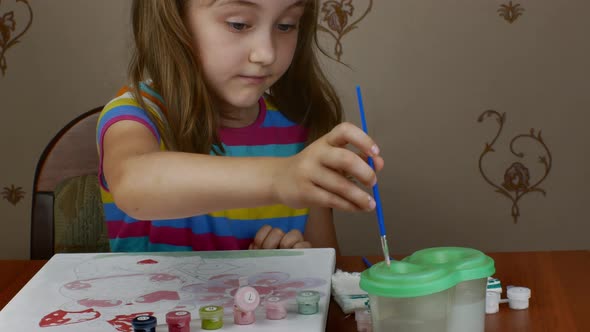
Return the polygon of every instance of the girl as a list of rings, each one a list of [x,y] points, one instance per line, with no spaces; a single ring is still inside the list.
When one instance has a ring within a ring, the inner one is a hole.
[[[326,247],[338,248],[332,217],[332,208],[354,211],[370,211],[376,206],[373,198],[349,179],[368,186],[376,182],[375,174],[362,157],[345,148],[350,144],[366,156],[373,156],[378,171],[384,166],[377,145],[357,127],[341,121],[341,105],[333,89],[321,72],[316,53],[318,49],[316,36],[318,0],[135,0],[131,6],[135,47],[130,67],[130,85],[104,108],[97,127],[102,197],[112,251],[215,250]]]

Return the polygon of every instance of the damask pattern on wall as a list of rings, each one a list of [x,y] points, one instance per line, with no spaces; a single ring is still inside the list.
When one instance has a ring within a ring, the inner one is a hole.
[[[500,8],[496,11],[498,12],[500,17],[501,17],[510,24],[516,21],[519,17],[523,15],[524,9],[521,5],[517,3],[513,4],[513,1],[508,1],[510,2],[500,5]]]
[[[364,0],[360,1],[346,0],[323,0],[321,6],[320,20],[318,28],[319,30],[327,33],[335,39],[334,55],[339,62],[344,52],[342,42],[342,38],[349,32],[358,27],[357,25],[365,18],[372,8],[373,0]],[[355,3],[368,4],[363,13],[359,16],[354,21],[350,22],[355,16]]]
[[[498,112],[494,110],[488,110],[479,115],[478,122],[482,122],[488,118],[494,118],[499,126],[495,136],[490,143],[486,142],[484,149],[479,158],[479,170],[484,180],[494,188],[497,193],[509,199],[512,203],[511,210],[511,214],[513,218],[513,222],[517,224],[520,214],[519,201],[526,195],[533,192],[541,193],[544,197],[547,191],[539,187],[546,179],[550,172],[552,167],[552,157],[549,149],[541,135],[541,130],[530,129],[529,133],[516,135],[511,140],[509,144],[510,153],[519,158],[510,164],[504,171],[503,181],[499,184],[495,183],[483,170],[483,161],[486,156],[491,153],[496,152],[494,146],[501,133],[506,121],[506,114]],[[543,154],[539,155],[537,160],[541,165],[542,173],[536,176],[536,181],[530,168],[525,165],[523,160],[525,153],[515,151],[515,143],[525,138],[532,140],[542,148]]]
[[[25,193],[22,189],[22,187],[17,187],[13,184],[9,187],[4,187],[1,193],[0,193],[3,199],[7,201],[11,204],[15,206],[24,198],[25,194]]]
[[[321,3],[321,9],[318,30],[329,34],[335,40],[335,44],[333,53],[337,61],[340,61],[344,51],[342,40],[345,35],[351,31],[357,28],[359,23],[363,20],[372,9],[373,4],[373,0],[358,1],[350,0],[323,0]],[[521,4],[509,1],[501,4],[497,11],[498,15],[511,24],[515,22],[518,18],[522,16],[525,10]],[[363,13],[359,16],[354,21],[350,22],[355,16],[355,6],[357,2],[362,3],[367,5]]]
[[[13,10],[7,10],[4,8],[9,6],[3,6],[2,0],[0,0],[0,72],[4,77],[8,68],[8,62],[6,56],[6,52],[12,47],[19,43],[21,38],[29,29],[32,24],[33,18],[33,12],[28,0],[15,0],[16,8],[8,8]],[[28,10],[28,21],[25,22],[17,21],[17,16],[15,10],[24,10]],[[4,5],[7,5],[5,0]]]

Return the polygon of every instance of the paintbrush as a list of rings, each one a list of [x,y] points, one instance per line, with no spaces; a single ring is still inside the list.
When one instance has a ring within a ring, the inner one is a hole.
[[[376,183],[372,188],[374,197],[376,204],[376,211],[378,222],[381,240],[381,244],[384,257],[387,266],[390,266],[390,261],[389,250],[386,235],[381,201],[379,193],[378,184]],[[361,92],[360,86],[357,86],[356,89],[360,115],[361,118],[362,128],[365,133],[368,134],[368,131],[366,122],[364,109]],[[375,169],[374,163],[372,157],[368,156],[368,163],[374,171]]]

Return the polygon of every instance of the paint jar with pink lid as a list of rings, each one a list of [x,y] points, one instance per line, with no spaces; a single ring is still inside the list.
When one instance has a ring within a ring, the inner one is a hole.
[[[266,318],[272,320],[280,320],[286,318],[287,312],[284,301],[280,298],[276,296],[271,296],[266,298],[265,302]]]

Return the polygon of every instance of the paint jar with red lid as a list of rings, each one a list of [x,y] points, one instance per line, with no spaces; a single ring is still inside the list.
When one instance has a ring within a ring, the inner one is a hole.
[[[173,311],[166,314],[166,322],[168,325],[168,332],[190,332],[190,326],[191,316],[190,312],[182,310],[177,311]]]

